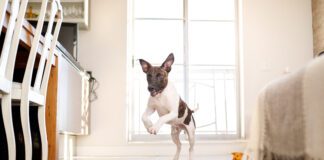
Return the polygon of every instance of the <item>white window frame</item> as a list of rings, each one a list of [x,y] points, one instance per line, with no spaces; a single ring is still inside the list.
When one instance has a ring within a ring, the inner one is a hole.
[[[240,139],[244,137],[244,121],[242,117],[244,116],[241,99],[242,92],[241,91],[242,86],[241,79],[241,69],[239,49],[240,45],[239,44],[240,39],[239,28],[239,14],[238,10],[239,0],[234,0],[235,10],[235,17],[233,21],[231,20],[189,20],[188,15],[188,0],[183,0],[184,8],[183,6],[184,17],[183,19],[175,18],[134,18],[134,0],[128,0],[128,5],[127,9],[128,13],[127,26],[127,82],[128,85],[127,90],[127,113],[127,138],[129,142],[149,141],[153,141],[170,140],[170,135],[158,135],[154,136],[144,135],[132,135],[132,121],[134,115],[132,111],[133,103],[133,90],[134,86],[132,82],[133,78],[133,69],[136,65],[134,64],[139,62],[134,58],[134,25],[135,19],[140,20],[182,20],[184,24],[184,35],[183,33],[184,42],[183,40],[184,46],[184,77],[185,80],[184,85],[184,90],[185,94],[183,98],[188,101],[189,93],[189,48],[188,27],[190,21],[205,21],[224,22],[229,21],[234,22],[235,26],[235,38],[236,36],[235,47],[236,45],[235,51],[236,63],[234,67],[235,69],[236,90],[237,124],[237,134],[233,135],[196,135],[196,140],[229,140]],[[183,135],[182,139],[186,138]]]

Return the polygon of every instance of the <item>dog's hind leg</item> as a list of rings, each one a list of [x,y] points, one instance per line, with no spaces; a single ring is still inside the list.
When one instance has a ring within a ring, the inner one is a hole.
[[[186,130],[188,137],[190,147],[189,148],[189,160],[193,160],[194,147],[195,141],[195,126],[192,120],[189,124],[190,125],[186,125]]]
[[[181,149],[181,143],[179,137],[181,130],[179,127],[176,127],[172,126],[171,129],[171,134],[173,142],[176,144],[177,148],[176,155],[175,153],[174,160],[178,160],[179,158],[180,153]]]

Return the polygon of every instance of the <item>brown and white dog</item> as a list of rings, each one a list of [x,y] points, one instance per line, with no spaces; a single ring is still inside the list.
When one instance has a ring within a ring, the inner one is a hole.
[[[189,108],[185,102],[181,99],[174,86],[168,79],[168,75],[171,70],[171,67],[174,61],[174,55],[171,53],[163,63],[161,66],[153,66],[148,62],[140,58],[140,63],[143,71],[146,75],[148,84],[148,90],[150,94],[147,107],[145,111],[142,116],[142,120],[147,130],[151,134],[157,134],[162,125],[166,123],[171,125],[171,133],[173,142],[177,145],[177,150],[173,160],[178,160],[181,148],[181,143],[179,137],[180,132],[183,130],[187,133],[189,141],[190,146],[189,151],[189,159],[192,160],[193,158],[193,152],[195,140],[195,122],[192,114],[194,111]],[[156,110],[159,116],[159,120],[154,124],[152,122],[149,117],[151,115],[155,112]]]

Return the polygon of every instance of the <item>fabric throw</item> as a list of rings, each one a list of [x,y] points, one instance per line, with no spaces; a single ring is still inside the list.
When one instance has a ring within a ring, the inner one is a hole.
[[[288,74],[277,80],[271,82],[262,90],[258,97],[258,103],[255,109],[251,127],[250,138],[247,152],[253,155],[253,159],[258,160],[324,160],[324,56],[323,56],[316,59],[298,71]]]

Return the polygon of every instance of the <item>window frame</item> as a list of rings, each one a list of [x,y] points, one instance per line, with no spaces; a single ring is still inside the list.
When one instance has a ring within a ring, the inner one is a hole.
[[[197,140],[231,140],[240,139],[244,137],[244,125],[242,103],[241,99],[242,95],[241,90],[242,86],[241,77],[242,79],[241,69],[239,47],[240,47],[239,20],[239,0],[234,0],[234,20],[218,20],[214,19],[198,20],[189,20],[188,13],[189,8],[188,3],[189,0],[183,0],[183,18],[136,18],[134,15],[134,0],[128,0],[128,4],[127,11],[128,9],[127,32],[127,68],[128,78],[127,82],[128,86],[127,97],[128,97],[127,104],[127,119],[128,117],[127,126],[127,138],[129,142],[161,141],[166,140],[170,140],[171,136],[169,135],[160,135],[152,136],[140,134],[140,135],[132,135],[133,127],[133,121],[134,117],[133,106],[134,99],[133,90],[134,92],[133,76],[135,64],[137,61],[134,57],[134,24],[136,20],[181,20],[183,23],[183,47],[184,56],[183,54],[184,82],[184,100],[187,101],[189,96],[189,74],[190,70],[189,57],[189,24],[191,21],[196,22],[202,21],[225,22],[233,22],[235,30],[235,66],[234,64],[235,72],[236,96],[237,124],[237,134],[231,135],[227,134],[209,135],[198,134],[196,137]],[[185,135],[181,135],[180,139],[185,139]]]

